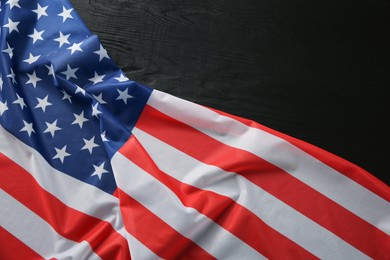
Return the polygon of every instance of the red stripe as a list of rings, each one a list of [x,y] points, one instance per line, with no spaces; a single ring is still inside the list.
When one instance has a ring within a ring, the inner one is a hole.
[[[130,254],[126,239],[116,232],[109,223],[85,214],[67,206],[51,194],[42,188],[36,180],[31,175],[18,165],[2,154],[0,152],[0,188],[4,189],[7,193],[16,199],[38,215],[53,227],[57,233],[68,239],[78,242],[87,241],[95,252],[103,259],[130,259]],[[92,201],[89,203],[100,203],[97,201]]]
[[[267,225],[254,214],[228,197],[194,187],[181,182],[173,178],[159,169],[133,134],[128,141],[120,150],[119,152],[125,156],[134,163],[160,181],[176,194],[185,206],[195,208],[201,213],[207,216],[224,228],[229,231],[266,257],[280,259],[285,257],[286,255],[291,254],[301,259],[315,259],[316,257],[295,243],[274,230]]]
[[[125,224],[126,230],[157,255],[164,259],[216,259],[189,239],[183,236],[157,216],[146,208],[140,203],[120,189],[117,189],[120,197],[120,205]],[[129,169],[129,174],[131,174],[131,169]],[[153,196],[152,190],[150,195]]]
[[[379,229],[355,215],[307,185],[275,166],[249,152],[228,146],[185,124],[160,112],[152,107],[146,106],[136,126],[142,130],[148,133],[193,157],[207,164],[214,165],[230,172],[234,172],[241,175],[284,202],[343,239],[366,254],[374,258],[383,258],[384,251],[377,248],[386,248],[389,244],[389,236]],[[203,151],[213,151],[212,157]]]
[[[329,166],[364,187],[386,200],[390,202],[390,190],[388,185],[384,183],[373,175],[352,163],[340,157],[320,148],[306,142],[287,135],[279,132],[250,120],[229,114],[215,109],[210,109],[221,115],[232,118],[250,127],[262,130],[285,140]]]
[[[119,199],[118,191],[116,189],[112,195]]]
[[[9,260],[32,259],[45,259],[33,250],[2,227],[0,225],[0,259]]]

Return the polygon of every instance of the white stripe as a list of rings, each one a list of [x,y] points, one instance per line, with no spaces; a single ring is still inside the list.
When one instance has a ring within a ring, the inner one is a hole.
[[[365,255],[335,235],[311,220],[291,207],[252,183],[242,176],[228,172],[214,166],[205,164],[176,149],[144,132],[134,127],[133,133],[160,169],[180,181],[204,190],[209,190],[222,195],[232,198],[239,204],[250,210],[271,227],[295,242],[315,255],[322,259],[357,259],[366,258]]]
[[[118,233],[124,236],[124,228],[119,206],[119,202],[117,198],[108,194],[93,186],[82,182],[51,167],[43,157],[35,150],[25,144],[9,133],[0,125],[0,152],[9,158],[23,168],[33,176],[43,189],[52,194],[69,207],[73,208],[84,213],[110,223]],[[99,203],[90,203],[97,201]]]
[[[76,259],[100,259],[100,257],[95,254],[88,243],[84,241],[78,243],[67,239],[58,234],[50,225],[37,215],[7,193],[2,189],[0,189],[0,225],[17,238],[33,250],[46,259],[52,258],[63,259],[70,259],[73,257]],[[2,241],[2,243],[6,243],[6,241]]]
[[[263,258],[258,252],[205,216],[192,208],[185,207],[173,192],[156,179],[144,171],[121,154],[117,152],[112,159],[112,165],[119,188],[120,188],[180,233],[193,241],[209,253],[218,259],[239,259],[245,257],[252,259],[259,259]]]
[[[126,235],[130,250],[131,256],[132,259],[149,260],[157,260],[162,259],[133,236],[125,230],[125,235]]]
[[[250,127],[229,117],[223,116],[213,111],[206,108],[159,91],[154,90],[148,102],[148,104],[166,114],[193,127],[215,139],[220,141],[230,146],[248,151],[279,167],[360,217],[390,235],[390,203],[352,180],[286,141],[280,138],[262,130]]]

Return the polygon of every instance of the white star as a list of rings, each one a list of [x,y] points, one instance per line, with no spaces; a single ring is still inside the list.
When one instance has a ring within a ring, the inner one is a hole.
[[[9,33],[12,33],[14,31],[20,32],[19,31],[17,27],[20,22],[13,22],[9,17],[8,19],[8,24],[6,24],[2,27],[5,27],[9,28]]]
[[[1,75],[0,77],[0,91],[2,91],[3,84],[3,80]]]
[[[40,108],[44,111],[42,112],[45,112],[47,106],[48,106],[52,105],[52,103],[48,102],[48,95],[45,95],[47,96],[43,99],[37,98],[38,104],[34,107],[36,108]]]
[[[25,131],[26,131],[29,137],[30,137],[33,131],[35,134],[35,130],[33,128],[33,124],[31,123],[27,123],[27,122],[23,120],[24,126],[20,131],[20,132]]]
[[[45,122],[47,126],[46,131],[45,129],[44,133],[50,133],[54,138],[55,132],[56,131],[60,130],[62,129],[57,126],[57,120],[56,120],[52,123]]]
[[[18,2],[21,0],[9,0],[5,3],[10,5],[10,9],[11,9],[16,6],[16,7],[21,8]]]
[[[91,155],[92,153],[93,148],[98,147],[99,147],[99,145],[95,143],[94,142],[95,137],[93,137],[89,140],[83,138],[83,140],[85,144],[81,149],[82,150],[88,149],[88,151],[89,151]]]
[[[94,116],[98,117],[98,115],[102,113],[98,108],[99,103],[94,104],[96,105],[92,105],[92,116]]]
[[[76,87],[75,94],[79,93],[83,93],[81,94],[85,96],[86,92],[84,89],[76,85]]]
[[[45,7],[40,6],[39,2],[37,5],[37,9],[31,11],[37,14],[37,20],[38,20],[43,16],[48,16],[46,12],[46,8],[47,10],[48,6],[43,6]]]
[[[107,104],[107,102],[103,100],[102,95],[102,93],[100,93],[99,96],[97,96],[93,94],[92,95],[95,99],[96,100],[101,104]]]
[[[78,43],[75,43],[71,46],[66,49],[70,49],[71,51],[71,55],[75,53],[74,52],[78,51],[82,52],[83,51],[80,46],[81,46],[82,42]]]
[[[98,75],[96,72],[95,70],[94,77],[89,79],[89,81],[93,82],[93,86],[94,85],[98,83],[103,81],[104,77],[106,76],[105,74],[101,75]]]
[[[29,58],[22,61],[27,63],[30,64],[31,64],[37,61],[41,55],[33,56],[31,52],[29,55]]]
[[[103,172],[104,173],[108,173],[108,171],[104,169],[104,164],[105,164],[104,162],[98,166],[97,165],[93,165],[94,169],[94,171],[91,176],[93,176],[97,175],[100,181],[102,177]]]
[[[4,112],[8,110],[7,101],[4,102],[4,103],[0,101],[0,116],[2,116]]]
[[[50,66],[46,65],[45,65],[48,70],[48,77],[50,75],[54,76],[52,77],[55,78],[55,74],[53,65],[52,62]]]
[[[37,82],[41,81],[41,79],[36,76],[36,72],[34,70],[33,74],[29,74],[27,73],[28,78],[29,76],[29,80],[25,83],[27,84],[31,84],[35,87],[33,88],[36,88]]]
[[[43,40],[42,36],[41,36],[44,31],[45,30],[43,30],[39,32],[34,28],[34,33],[29,35],[27,35],[33,39],[33,44],[38,40]]]
[[[66,79],[68,80],[73,77],[73,78],[77,79],[77,76],[75,74],[76,72],[79,68],[72,69],[69,65],[68,63],[67,68],[67,70],[62,72],[61,73],[65,75],[66,75]]]
[[[122,74],[121,73],[120,77],[116,77],[115,79],[119,82],[124,82],[129,80],[127,77]]]
[[[99,55],[99,62],[104,58],[110,59],[109,58],[109,57],[107,52],[101,44],[100,43],[100,48],[99,50],[94,52],[94,53]]]
[[[24,99],[17,94],[15,95],[17,95],[17,99],[12,103],[15,104],[19,104],[21,109],[23,110],[24,107],[27,107],[24,101]]]
[[[63,100],[67,99],[71,104],[72,102],[71,97],[65,90],[61,90],[62,94],[63,92],[63,96],[62,100]]]
[[[15,48],[11,48],[9,44],[7,42],[7,47],[8,45],[7,49],[5,49],[1,52],[7,53],[9,56],[11,60],[13,56],[13,49]]]
[[[73,19],[73,15],[72,17],[71,13],[73,10],[73,8],[67,9],[63,6],[63,11],[57,15],[63,17],[63,22],[65,22],[69,17],[69,19]]]
[[[10,78],[11,78],[13,83],[16,84],[15,76],[15,72],[14,74],[12,67],[10,70],[11,70],[11,73],[6,76]]]
[[[56,155],[51,159],[60,159],[61,163],[65,162],[64,161],[64,158],[68,156],[70,156],[70,154],[66,152],[67,145],[66,147],[66,145],[61,149],[55,148],[56,152]]]
[[[70,44],[69,40],[68,42],[68,38],[69,38],[71,34],[63,35],[61,31],[59,33],[59,37],[53,40],[59,42],[59,47],[62,47],[63,44]]]
[[[82,130],[83,123],[89,120],[85,118],[84,115],[84,111],[83,111],[79,114],[81,115],[73,114],[75,118],[74,123],[73,121],[72,125],[74,124],[78,124]]]
[[[127,100],[131,98],[132,98],[134,97],[128,94],[128,89],[127,89],[123,91],[122,91],[118,89],[117,89],[119,96],[115,99],[118,100],[123,100],[125,104],[127,104]]]
[[[106,137],[106,132],[105,130],[102,134],[101,132],[101,138],[103,142],[107,142],[108,140]]]

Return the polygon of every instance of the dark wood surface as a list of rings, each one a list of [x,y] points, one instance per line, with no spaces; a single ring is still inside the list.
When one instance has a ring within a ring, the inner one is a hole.
[[[183,0],[70,0],[79,14],[92,32],[98,35],[111,56],[127,75],[131,79],[173,95],[253,120],[284,133],[309,142],[353,162],[389,184],[390,143],[388,126],[390,107],[390,2],[386,0],[372,0],[350,1],[338,0],[316,1],[294,0],[199,0],[195,1]]]

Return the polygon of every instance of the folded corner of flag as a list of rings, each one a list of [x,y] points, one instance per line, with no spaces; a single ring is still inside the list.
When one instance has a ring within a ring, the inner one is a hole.
[[[131,259],[331,259],[390,259],[390,190],[388,186],[361,168],[324,150],[251,121],[193,103],[129,80],[112,60],[97,37],[88,30],[70,3],[65,0],[3,0],[0,10],[0,241],[0,259]]]

